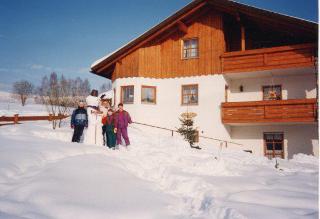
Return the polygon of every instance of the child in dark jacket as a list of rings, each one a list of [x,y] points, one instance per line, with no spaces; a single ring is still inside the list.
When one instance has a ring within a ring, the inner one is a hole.
[[[107,115],[102,118],[102,122],[104,127],[106,137],[105,135],[106,143],[109,148],[115,149],[116,143],[116,134],[117,130],[115,127],[115,118],[114,118],[112,109],[109,109]]]
[[[84,102],[79,102],[78,107],[78,108],[73,111],[71,119],[71,128],[74,129],[73,137],[72,138],[72,142],[77,142],[79,143],[85,127],[88,127],[88,117],[86,109],[84,107]]]

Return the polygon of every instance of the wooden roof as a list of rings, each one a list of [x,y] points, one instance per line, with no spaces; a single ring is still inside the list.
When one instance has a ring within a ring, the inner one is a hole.
[[[312,37],[317,39],[318,29],[318,25],[317,23],[294,17],[285,15],[262,9],[250,6],[233,1],[225,0],[195,0],[166,19],[143,34],[135,39],[114,52],[96,61],[91,67],[91,72],[105,77],[109,77],[116,62],[120,60],[127,55],[142,46],[154,39],[165,31],[177,25],[186,18],[191,16],[200,9],[209,5],[213,6],[215,9],[232,15],[238,17],[246,16],[248,18],[253,19],[266,24],[271,25],[280,29],[286,29],[295,33],[295,32],[307,37]]]

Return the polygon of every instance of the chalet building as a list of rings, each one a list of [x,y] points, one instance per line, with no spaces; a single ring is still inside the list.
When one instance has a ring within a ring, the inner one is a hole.
[[[116,51],[94,62],[90,68],[93,73],[112,80],[114,92],[114,104],[122,102],[137,122],[174,129],[180,125],[179,116],[187,111],[196,113],[195,124],[201,135],[226,140],[240,144],[232,147],[241,147],[261,156],[291,158],[295,153],[318,154],[317,93],[317,56],[318,24],[301,19],[226,0],[195,0],[162,22]]]

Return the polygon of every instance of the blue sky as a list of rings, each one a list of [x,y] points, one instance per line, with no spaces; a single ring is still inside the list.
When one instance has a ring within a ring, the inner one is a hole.
[[[0,90],[8,89],[13,81],[24,79],[32,81],[36,84],[40,81],[41,77],[53,71],[68,77],[81,77],[89,79],[93,87],[97,88],[104,82],[103,78],[90,74],[89,69],[92,62],[119,47],[147,30],[191,1],[191,0],[128,0],[116,1],[110,0],[0,0]],[[317,8],[318,10],[317,0],[239,0],[239,2],[298,17],[318,22]]]

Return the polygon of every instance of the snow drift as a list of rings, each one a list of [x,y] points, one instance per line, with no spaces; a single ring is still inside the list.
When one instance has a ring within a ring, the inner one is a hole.
[[[132,145],[127,149],[123,147],[115,151],[102,147],[90,145],[70,143],[71,131],[68,127],[52,131],[48,122],[31,122],[16,126],[2,126],[0,134],[0,218],[158,218],[263,218],[318,218],[318,159],[311,156],[297,155],[291,160],[280,160],[279,169],[274,168],[276,162],[238,150],[220,149],[215,142],[208,145],[201,145],[204,150],[193,150],[178,136],[171,137],[171,133],[133,125],[129,129]]]

